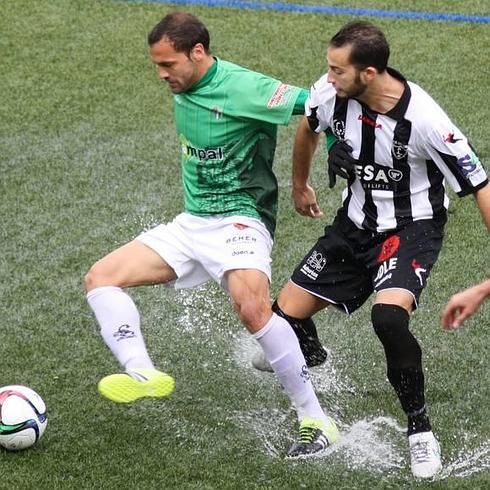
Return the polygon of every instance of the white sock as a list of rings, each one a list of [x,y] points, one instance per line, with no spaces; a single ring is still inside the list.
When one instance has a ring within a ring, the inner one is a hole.
[[[306,416],[326,421],[326,416],[320,405],[312,385],[306,363],[295,334],[288,322],[274,313],[264,328],[252,335],[261,346],[267,359],[296,409],[300,421]]]
[[[105,342],[125,370],[136,368],[155,368],[148,354],[140,328],[140,317],[136,306],[130,296],[118,287],[107,286],[94,289],[87,294],[87,300],[96,317],[101,329],[101,333]]]

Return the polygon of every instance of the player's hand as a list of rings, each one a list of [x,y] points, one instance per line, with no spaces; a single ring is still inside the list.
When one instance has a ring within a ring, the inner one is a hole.
[[[333,188],[336,183],[336,174],[343,178],[347,179],[355,173],[355,163],[358,161],[352,157],[352,147],[343,141],[339,141],[331,147],[328,156],[328,168],[329,188]]]
[[[316,194],[314,190],[310,185],[306,184],[307,185],[301,188],[297,188],[293,187],[292,196],[295,208],[297,212],[301,215],[313,218],[318,218],[323,216],[323,213],[320,208],[317,202],[316,198]]]
[[[446,306],[442,314],[441,323],[444,329],[451,330],[459,328],[464,322],[467,319],[475,313],[479,308],[486,296],[484,287],[484,283],[480,285],[474,286],[452,296]]]

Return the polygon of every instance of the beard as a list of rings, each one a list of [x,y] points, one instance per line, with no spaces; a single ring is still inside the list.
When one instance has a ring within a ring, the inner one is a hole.
[[[354,98],[359,97],[366,91],[367,85],[361,81],[361,76],[358,72],[357,74],[351,89],[347,92],[349,98],[350,97]]]
[[[357,73],[353,83],[352,82],[352,86],[345,90],[344,89],[345,96],[343,97],[348,98],[357,98],[361,96],[366,90],[367,86],[367,84],[362,82],[360,78],[360,74],[358,73]]]

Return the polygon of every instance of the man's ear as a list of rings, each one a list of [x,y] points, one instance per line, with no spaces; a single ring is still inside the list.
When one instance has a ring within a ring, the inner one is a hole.
[[[361,71],[361,74],[363,78],[363,82],[368,83],[374,79],[378,73],[377,69],[371,66],[367,67]]]
[[[201,61],[206,55],[206,52],[204,47],[201,43],[197,43],[191,50],[189,56],[189,57],[192,61],[197,62]]]

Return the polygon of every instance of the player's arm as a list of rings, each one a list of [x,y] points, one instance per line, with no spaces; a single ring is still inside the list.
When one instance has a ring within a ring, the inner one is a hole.
[[[485,299],[490,296],[490,278],[481,283],[456,294],[451,297],[443,312],[441,319],[441,323],[444,329],[449,330],[459,328],[463,323],[463,322],[477,311]]]
[[[327,127],[324,132],[326,137],[326,146],[328,157],[328,169],[329,187],[334,188],[336,181],[336,174],[347,179],[350,173],[354,172],[354,163],[357,161],[351,156],[352,149],[348,144],[338,139],[334,134],[330,127]],[[293,115],[304,114],[305,110],[305,103],[308,97],[308,92],[303,89],[298,95],[293,110]]]
[[[308,183],[314,154],[319,142],[319,134],[311,129],[306,116],[301,119],[296,133],[293,150],[292,186],[292,196],[296,211],[303,216],[316,217],[321,217],[323,214],[318,205],[314,189]]]
[[[484,168],[478,156],[467,138],[438,106],[434,105],[431,111],[435,114],[432,119],[426,121],[427,125],[422,130],[423,147],[429,157],[436,165],[442,173],[446,181],[460,198],[470,194],[475,195],[488,184],[488,178]],[[486,201],[486,199],[479,197],[480,201]]]
[[[487,231],[490,232],[490,183],[487,183],[484,187],[480,188],[475,194],[475,198],[481,214],[484,222],[487,228]]]

